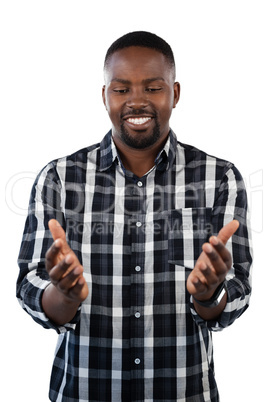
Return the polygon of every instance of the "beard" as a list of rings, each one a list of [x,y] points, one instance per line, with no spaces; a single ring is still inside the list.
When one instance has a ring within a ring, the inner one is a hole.
[[[135,149],[145,149],[155,144],[160,137],[160,127],[157,118],[155,118],[155,125],[151,134],[147,136],[143,136],[141,131],[135,136],[130,135],[128,131],[125,127],[123,123],[121,124],[120,129],[120,136],[122,141],[128,146]]]

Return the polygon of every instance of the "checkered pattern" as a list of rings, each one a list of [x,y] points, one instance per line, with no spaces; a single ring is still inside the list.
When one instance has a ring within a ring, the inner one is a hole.
[[[229,325],[247,309],[251,290],[251,250],[247,221],[247,201],[242,178],[233,164],[208,155],[193,147],[178,143],[175,135],[171,130],[167,143],[155,162],[155,167],[142,178],[138,178],[122,167],[109,131],[101,143],[79,151],[71,156],[53,161],[41,171],[33,187],[19,258],[20,272],[17,285],[17,296],[22,306],[35,320],[46,328],[54,328],[59,334],[49,393],[51,401],[126,401],[219,401],[215,379],[211,333]],[[48,226],[49,218],[57,218],[66,231],[68,242],[83,265],[90,294],[71,322],[59,328],[45,316],[41,303],[42,294],[49,281],[45,268],[45,254],[52,241]],[[201,251],[201,247],[211,234],[216,234],[222,226],[234,218],[239,219],[240,228],[228,244],[233,256],[233,265],[228,276],[228,303],[218,321],[205,322],[195,311],[191,298],[186,289],[186,281]]]

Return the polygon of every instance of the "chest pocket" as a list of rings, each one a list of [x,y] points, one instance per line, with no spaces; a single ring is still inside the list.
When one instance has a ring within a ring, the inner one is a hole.
[[[202,251],[202,244],[207,241],[212,234],[213,236],[213,230],[211,222],[211,208],[184,208],[176,210],[172,210],[169,217],[170,221],[169,223],[170,228],[168,239],[168,262],[172,264],[178,265],[193,269],[196,261]]]

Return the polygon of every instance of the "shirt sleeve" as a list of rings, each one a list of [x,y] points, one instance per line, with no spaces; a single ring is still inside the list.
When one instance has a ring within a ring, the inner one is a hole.
[[[58,220],[65,229],[65,223],[62,205],[61,188],[61,183],[57,173],[55,163],[52,163],[42,170],[36,179],[31,192],[27,219],[25,224],[21,246],[18,259],[18,263],[20,270],[17,282],[17,297],[20,304],[25,311],[38,323],[47,329],[51,328],[55,329],[59,334],[75,328],[76,324],[80,317],[80,308],[72,321],[62,326],[58,326],[47,317],[42,307],[41,301],[44,290],[50,283],[48,274],[45,268],[45,256],[46,252],[52,244],[53,240],[48,227],[49,220],[53,218]]]
[[[233,264],[226,278],[227,282],[227,303],[225,308],[218,320],[210,321],[205,321],[195,312],[192,296],[190,300],[190,307],[193,318],[198,325],[204,326],[213,331],[218,331],[231,325],[248,308],[249,304],[252,287],[252,248],[247,198],[245,187],[242,177],[237,168],[233,165],[227,169],[216,194],[215,201],[212,211],[212,216],[211,220],[213,231],[217,234],[221,228],[233,219],[239,220],[239,228],[228,242],[226,246],[229,250],[232,256]]]

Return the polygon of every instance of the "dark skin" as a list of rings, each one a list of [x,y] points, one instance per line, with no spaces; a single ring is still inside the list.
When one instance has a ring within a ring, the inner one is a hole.
[[[131,47],[116,52],[112,55],[108,65],[105,70],[105,85],[102,92],[104,103],[112,123],[112,136],[125,167],[139,177],[147,173],[153,166],[156,157],[166,141],[169,131],[169,120],[173,109],[179,101],[180,91],[179,83],[174,82],[174,70],[163,55],[157,51],[138,47]],[[48,317],[58,325],[62,325],[72,320],[76,313],[79,306],[88,296],[88,287],[83,274],[83,268],[76,256],[67,243],[64,231],[56,220],[50,220],[49,226],[54,242],[46,254],[46,268],[52,283],[44,290],[42,301],[43,308]],[[187,281],[187,291],[198,300],[209,300],[219,285],[225,278],[232,265],[231,255],[225,246],[227,241],[237,230],[239,224],[235,219],[222,228],[218,235],[210,238],[208,243],[203,244],[203,250]],[[194,302],[196,310],[205,320],[215,319],[220,315],[226,305],[227,297],[226,294],[216,308],[206,308]]]
[[[174,70],[167,61],[164,55],[152,49],[134,47],[130,47],[116,52],[111,58],[107,67],[104,72],[105,82],[103,89],[103,100],[111,121],[113,138],[125,167],[140,178],[154,166],[154,161],[166,141],[170,130],[169,121],[172,111],[178,103],[180,95],[180,86],[178,82],[174,82]],[[141,148],[135,148],[135,143],[139,145],[140,141],[151,137],[157,123],[159,127],[159,137],[148,146]],[[134,142],[134,147],[125,142],[121,130],[121,125]],[[143,124],[135,124],[132,120],[138,117],[142,122],[142,118],[150,119]]]
[[[53,219],[49,221],[49,228],[53,237],[54,242],[46,254],[46,269],[49,274],[51,284],[44,290],[42,301],[43,308],[49,318],[57,324],[62,325],[72,320],[76,313],[80,303],[84,301],[88,295],[88,287],[85,279],[83,275],[83,268],[75,254],[69,246],[66,240],[65,232],[57,221]]]
[[[197,261],[193,270],[189,276],[187,282],[187,291],[198,300],[203,301],[209,300],[217,288],[224,280],[232,265],[232,261],[231,254],[225,246],[227,242],[237,230],[239,226],[239,222],[237,220],[233,220],[223,227],[219,232],[217,236],[213,236],[210,238],[208,243],[204,243],[202,247],[203,251]],[[227,294],[225,294],[218,306],[211,308],[205,308],[194,301],[195,308],[198,314],[205,320],[212,320],[217,318],[225,308],[227,300]]]

